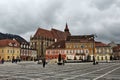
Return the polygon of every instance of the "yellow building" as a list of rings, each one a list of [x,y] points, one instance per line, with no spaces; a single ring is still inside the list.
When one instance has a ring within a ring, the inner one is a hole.
[[[104,43],[100,42],[95,42],[95,48],[96,58],[95,56],[96,61],[109,61],[110,59],[110,57],[112,53],[113,52],[111,47],[108,45]]]
[[[2,58],[6,61],[11,61],[13,57],[15,60],[16,58],[20,58],[20,45],[16,40],[6,39],[2,39],[4,40],[0,40],[0,61]]]
[[[72,59],[77,60],[84,60],[82,61],[87,60],[88,60],[92,61],[93,59],[93,55],[95,55],[94,52],[95,48],[94,47],[94,36],[92,35],[81,35],[83,36],[79,35],[81,36],[68,36],[65,44],[66,48],[66,54],[68,61],[69,59],[74,60]]]

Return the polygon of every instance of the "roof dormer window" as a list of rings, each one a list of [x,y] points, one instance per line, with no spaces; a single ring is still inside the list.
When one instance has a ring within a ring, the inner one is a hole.
[[[10,46],[12,46],[12,43],[7,44]]]
[[[58,48],[60,48],[60,45],[58,45]]]

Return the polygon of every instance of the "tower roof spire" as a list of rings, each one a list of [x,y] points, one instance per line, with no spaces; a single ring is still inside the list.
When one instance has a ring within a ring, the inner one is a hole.
[[[64,31],[68,37],[69,36],[72,34],[69,32],[69,29],[66,21],[66,25]]]
[[[68,31],[69,33],[69,29],[66,21],[66,25],[64,31],[67,32]]]

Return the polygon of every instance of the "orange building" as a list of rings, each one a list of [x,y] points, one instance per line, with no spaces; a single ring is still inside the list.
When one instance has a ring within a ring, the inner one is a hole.
[[[11,61],[13,57],[14,58],[16,58],[14,59],[19,58],[20,58],[20,45],[16,40],[6,39],[2,39],[4,40],[0,40],[0,61],[2,58],[6,61]]]

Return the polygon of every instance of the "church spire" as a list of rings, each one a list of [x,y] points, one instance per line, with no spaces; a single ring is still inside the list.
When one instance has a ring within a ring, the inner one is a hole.
[[[72,34],[69,32],[69,29],[67,23],[66,24],[64,31],[68,37],[69,36]]]
[[[68,26],[66,22],[66,25],[64,31],[65,32],[69,32]]]

